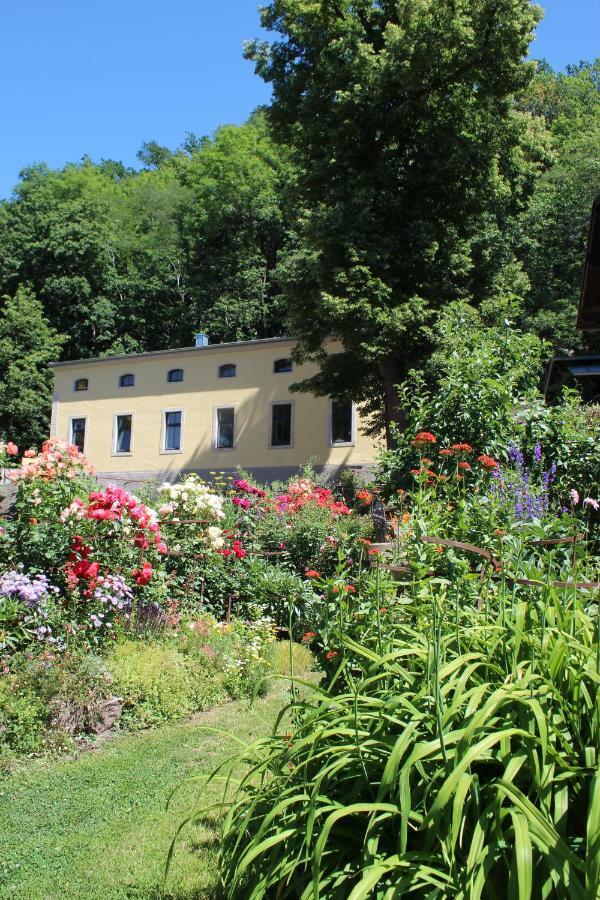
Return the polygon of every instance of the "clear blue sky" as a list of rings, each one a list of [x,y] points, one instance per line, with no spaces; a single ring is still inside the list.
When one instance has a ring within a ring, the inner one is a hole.
[[[200,135],[211,133],[222,122],[242,123],[256,106],[269,100],[269,89],[254,75],[252,65],[241,58],[242,41],[259,34],[257,8],[260,0],[173,0],[159,3],[152,0],[15,0],[3,3],[0,12],[0,112],[4,136],[0,146],[0,196],[9,196],[22,167],[38,161],[57,167],[88,154],[94,159],[113,158],[135,166],[137,151],[144,141],[155,140],[170,147],[178,147],[188,130]],[[555,68],[600,55],[600,0],[545,0],[546,16],[531,51],[534,57],[546,57]]]

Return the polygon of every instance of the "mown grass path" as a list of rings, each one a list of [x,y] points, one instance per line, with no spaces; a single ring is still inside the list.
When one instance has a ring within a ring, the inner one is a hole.
[[[257,701],[251,709],[246,702],[233,703],[201,716],[195,721],[122,736],[76,758],[51,761],[31,761],[0,781],[0,897],[26,900],[142,898],[206,898],[215,896],[216,875],[216,830],[209,824],[188,829],[179,844],[164,896],[161,889],[167,851],[177,825],[194,801],[216,802],[220,787],[183,789],[167,813],[164,805],[172,789],[188,776],[206,774],[236,749],[228,738],[205,731],[202,725],[228,729],[239,738],[251,740],[269,730],[284,699],[281,692]]]

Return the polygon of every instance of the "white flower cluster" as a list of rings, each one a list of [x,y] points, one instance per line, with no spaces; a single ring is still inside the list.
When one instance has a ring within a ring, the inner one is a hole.
[[[201,481],[195,474],[186,476],[180,483],[173,484],[166,482],[160,487],[159,498],[161,504],[158,511],[162,518],[168,517],[170,521],[175,522],[182,520],[205,520],[208,526],[206,530],[206,538],[215,550],[224,546],[224,539],[222,529],[215,525],[208,525],[209,522],[217,522],[223,519],[225,514],[223,510],[223,498],[211,490],[208,485]]]

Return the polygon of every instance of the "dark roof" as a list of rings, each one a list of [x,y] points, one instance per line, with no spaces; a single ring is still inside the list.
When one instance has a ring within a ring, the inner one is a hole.
[[[98,357],[52,362],[48,364],[50,368],[57,368],[67,366],[78,366],[82,367],[88,364],[112,362],[116,360],[132,360],[142,358],[172,355],[178,355],[184,353],[192,353],[196,354],[217,351],[242,349],[258,345],[265,345],[289,342],[295,340],[291,337],[282,336],[242,341],[209,344],[199,347],[195,346],[117,355],[113,356]]]
[[[581,330],[600,330],[600,195],[593,203],[589,230],[582,291],[577,319],[577,328]]]

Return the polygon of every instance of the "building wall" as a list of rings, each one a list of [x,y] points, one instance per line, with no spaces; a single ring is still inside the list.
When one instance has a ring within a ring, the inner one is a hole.
[[[360,418],[355,411],[354,446],[330,446],[329,399],[290,393],[289,385],[316,371],[313,365],[294,366],[293,372],[273,374],[273,362],[290,355],[294,341],[279,340],[222,346],[218,345],[111,359],[60,364],[54,368],[55,390],[52,420],[52,435],[69,441],[71,418],[86,417],[85,454],[99,473],[121,480],[171,479],[182,471],[231,470],[240,465],[266,480],[288,474],[313,458],[319,467],[332,472],[344,466],[365,468],[374,463],[379,444],[362,433]],[[292,447],[269,447],[272,402],[292,402]],[[235,448],[214,450],[215,409],[219,406],[235,406]],[[161,450],[164,411],[181,410],[183,414],[181,452]],[[115,416],[129,414],[133,417],[131,454],[114,453]],[[233,362],[238,368],[234,378],[219,378],[219,365]],[[184,369],[184,382],[167,383],[167,372],[174,368]],[[119,377],[127,372],[135,375],[135,386],[119,388]],[[89,380],[88,391],[74,392],[74,382],[82,377]]]

